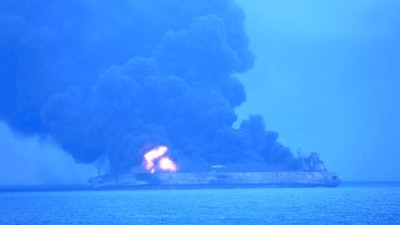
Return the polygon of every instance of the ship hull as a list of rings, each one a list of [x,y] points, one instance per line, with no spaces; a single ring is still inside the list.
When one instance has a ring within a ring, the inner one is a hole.
[[[328,172],[302,172],[218,172],[196,173],[163,173],[147,174],[143,173],[133,174],[129,174],[107,175],[90,178],[89,182],[92,188],[97,190],[106,189],[179,189],[202,188],[229,188],[268,187],[335,187],[341,184],[341,180],[336,174]]]

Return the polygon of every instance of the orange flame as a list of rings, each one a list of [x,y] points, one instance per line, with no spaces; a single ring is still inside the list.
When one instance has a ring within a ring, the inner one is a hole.
[[[158,163],[158,168],[162,170],[170,171],[174,172],[178,169],[176,165],[169,157],[165,156],[160,159],[159,158],[165,154],[168,150],[169,149],[165,146],[159,146],[155,148],[154,148],[147,152],[144,156],[144,160],[146,165],[146,169],[153,173],[156,171],[155,166],[155,161],[159,162]]]
[[[176,164],[169,158],[168,157],[164,157],[160,159],[159,164],[160,169],[170,171],[176,172],[177,168]]]

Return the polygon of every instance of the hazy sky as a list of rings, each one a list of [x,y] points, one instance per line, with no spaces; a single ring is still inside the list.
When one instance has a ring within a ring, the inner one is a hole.
[[[352,1],[329,1],[325,0],[289,1],[237,0],[246,13],[246,29],[250,39],[250,47],[257,57],[254,68],[238,77],[244,84],[247,94],[247,101],[236,110],[242,120],[250,114],[263,114],[268,129],[279,132],[279,141],[296,152],[299,148],[304,156],[312,152],[318,152],[329,170],[337,172],[343,176],[344,180],[400,180],[400,90],[400,79],[398,75],[400,71],[400,4],[395,1],[366,0]],[[70,156],[64,152],[50,139],[40,139],[36,137],[18,137],[11,133],[6,124],[0,122],[0,152],[3,157],[0,160],[0,185],[9,183],[20,184],[26,182],[31,184],[70,183],[85,183],[88,176],[97,172],[91,167],[75,164]],[[9,174],[10,170],[19,171],[15,174]],[[37,157],[36,151],[41,151],[41,157]]]
[[[250,1],[240,0],[239,3],[243,6],[247,16],[246,25],[251,41],[250,47],[256,54],[257,58],[255,66],[246,76],[240,76],[246,85],[247,101],[237,112],[243,116],[257,111],[265,116],[268,127],[279,132],[281,142],[289,146],[295,151],[300,147],[303,154],[313,151],[319,152],[329,170],[338,171],[346,180],[387,180],[400,179],[400,58],[400,4],[396,1],[367,0],[353,1],[261,1]]]

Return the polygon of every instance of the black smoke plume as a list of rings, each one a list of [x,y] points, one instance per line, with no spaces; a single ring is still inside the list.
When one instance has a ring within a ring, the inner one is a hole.
[[[231,0],[189,1],[185,0],[107,1],[79,0],[53,1],[3,0],[0,4],[0,119],[5,121],[14,131],[27,135],[49,135],[78,162],[89,163],[106,158],[112,172],[126,172],[141,164],[144,152],[150,148],[161,144],[169,146],[171,155],[180,165],[182,170],[217,164],[241,164],[260,163],[270,168],[291,169],[296,167],[296,161],[290,150],[277,142],[278,133],[266,130],[262,117],[253,116],[242,122],[239,128],[231,127],[237,119],[234,109],[244,101],[246,96],[243,86],[232,74],[245,72],[252,67],[254,58],[248,47],[249,40],[245,33],[243,23],[245,16],[242,10]]]

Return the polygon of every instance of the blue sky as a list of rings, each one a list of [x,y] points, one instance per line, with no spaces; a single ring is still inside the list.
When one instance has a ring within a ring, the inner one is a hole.
[[[257,58],[254,68],[245,75],[240,76],[246,87],[247,101],[237,111],[242,116],[256,112],[261,113],[266,119],[267,124],[270,129],[279,131],[281,142],[289,146],[295,151],[300,147],[303,154],[315,151],[323,158],[328,169],[341,173],[345,180],[400,180],[400,90],[400,43],[400,5],[394,1],[244,1],[237,1],[243,6],[246,13],[246,26],[251,42],[250,47],[255,53]]]

